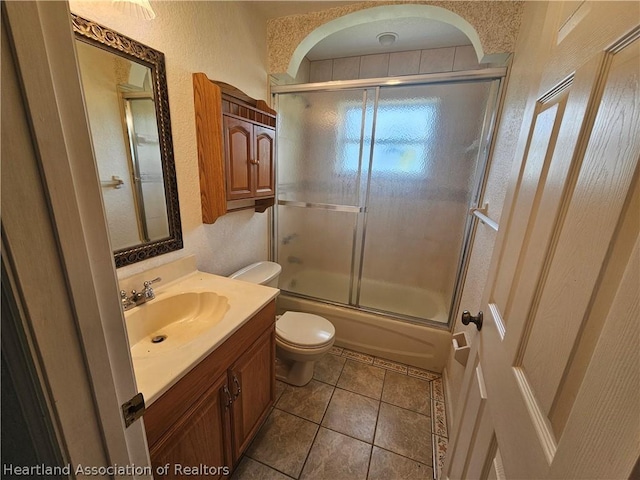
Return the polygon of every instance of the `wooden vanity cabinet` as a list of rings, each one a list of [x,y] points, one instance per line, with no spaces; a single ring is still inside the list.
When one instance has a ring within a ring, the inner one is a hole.
[[[275,371],[271,372],[276,364],[273,355],[274,331],[270,330],[263,333],[247,352],[239,358],[229,370],[230,381],[234,399],[231,411],[231,423],[233,430],[233,457],[236,461],[248,446],[260,425],[265,409],[270,406],[275,388]],[[268,382],[264,379],[274,379]]]
[[[151,447],[150,452],[154,472],[158,472],[158,467],[169,465],[169,470],[165,476],[155,474],[155,478],[180,478],[183,472],[180,466],[189,467],[201,465],[216,466],[231,466],[233,461],[231,451],[229,447],[229,409],[222,394],[222,389],[227,383],[227,376],[223,375],[216,380],[208,391],[194,403],[190,409]],[[224,471],[217,475],[207,476],[216,479],[225,478]]]
[[[268,414],[275,398],[275,302],[272,301],[151,405],[145,414],[145,425],[154,473],[160,467],[170,464],[168,475],[162,476],[155,474],[155,478],[181,478],[176,466],[190,467],[204,465],[212,468],[228,466],[230,471],[237,463]],[[226,478],[221,470],[218,476],[208,474],[205,478]]]
[[[263,101],[253,99],[234,87],[222,82],[211,81],[202,73],[194,73],[193,78],[197,142],[203,223],[214,223],[217,218],[229,211],[250,208],[262,212],[275,203],[275,165],[276,113]]]

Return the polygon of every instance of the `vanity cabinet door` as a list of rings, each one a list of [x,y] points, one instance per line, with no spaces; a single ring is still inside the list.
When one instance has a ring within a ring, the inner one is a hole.
[[[216,479],[225,478],[223,467],[228,467],[230,471],[232,464],[229,439],[230,429],[229,397],[223,389],[227,384],[227,375],[223,374],[166,433],[152,447],[150,451],[152,465],[155,478],[207,478]],[[189,468],[205,465],[211,470],[199,475]],[[170,467],[166,475],[158,474],[166,464]],[[214,467],[221,467],[217,474],[212,474]]]
[[[234,462],[238,460],[245,449],[268,414],[274,399],[275,385],[275,345],[274,328],[270,327],[253,344],[232,366],[229,370],[229,386],[235,399],[232,408],[233,451]]]
[[[254,125],[254,134],[255,156],[253,167],[255,171],[254,179],[255,183],[254,189],[255,197],[270,197],[275,195],[275,130],[257,125]]]
[[[232,200],[248,198],[252,197],[255,189],[252,166],[254,161],[253,123],[224,115],[225,155],[226,181],[226,191],[228,200]]]

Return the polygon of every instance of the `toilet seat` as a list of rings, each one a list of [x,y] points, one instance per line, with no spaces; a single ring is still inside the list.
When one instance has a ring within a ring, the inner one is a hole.
[[[276,322],[276,338],[284,344],[299,348],[315,349],[325,346],[334,341],[335,329],[332,323],[324,318],[317,315],[299,312],[285,312]]]

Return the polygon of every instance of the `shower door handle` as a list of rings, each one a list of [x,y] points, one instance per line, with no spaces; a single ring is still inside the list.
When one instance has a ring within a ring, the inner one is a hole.
[[[470,312],[465,310],[462,314],[462,323],[465,325],[469,325],[469,323],[474,323],[476,326],[478,331],[480,331],[482,327],[483,321],[483,312],[481,311],[475,317],[470,314]]]

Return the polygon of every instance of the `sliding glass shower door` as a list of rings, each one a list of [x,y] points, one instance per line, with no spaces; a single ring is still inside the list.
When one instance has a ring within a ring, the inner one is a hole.
[[[283,267],[280,288],[291,293],[420,321],[447,323],[460,271],[464,242],[469,230],[468,209],[476,199],[484,172],[489,132],[496,102],[499,80],[490,79],[482,81],[282,93],[277,97],[280,120],[278,179],[278,203],[275,226],[275,257]]]

